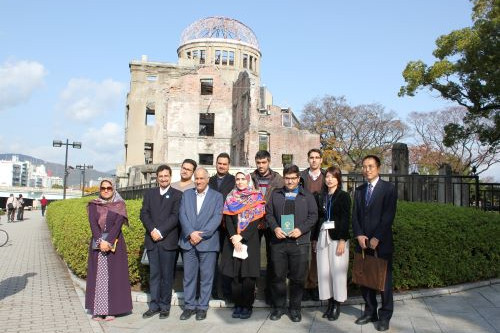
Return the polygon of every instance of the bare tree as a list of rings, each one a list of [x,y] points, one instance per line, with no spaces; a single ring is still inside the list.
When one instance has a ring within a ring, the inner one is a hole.
[[[431,161],[420,160],[418,157],[412,162],[423,166],[427,163],[432,162],[438,167],[443,163],[447,163],[451,165],[452,169],[455,173],[468,175],[475,171],[477,175],[487,170],[492,165],[500,162],[499,148],[481,143],[479,135],[474,134],[461,138],[448,148],[443,142],[445,135],[445,127],[448,123],[463,124],[463,119],[466,115],[467,111],[464,107],[456,106],[437,111],[420,113],[414,112],[409,115],[409,123],[413,126],[414,134],[418,146],[422,149],[432,153],[434,157]]]
[[[394,112],[386,112],[384,107],[379,104],[372,104],[360,105],[352,107],[347,104],[345,98],[327,95],[323,98],[313,100],[306,105],[302,113],[302,123],[304,127],[320,135],[321,144],[329,163],[336,162],[342,167],[349,170],[360,170],[363,157],[367,154],[374,154],[383,155],[393,147],[391,146],[406,135],[408,128],[402,121],[395,119]]]

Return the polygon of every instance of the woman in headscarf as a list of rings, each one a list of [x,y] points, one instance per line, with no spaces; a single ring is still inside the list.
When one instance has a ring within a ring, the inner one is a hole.
[[[246,172],[236,172],[235,177],[236,187],[228,194],[224,206],[224,220],[227,231],[222,250],[221,271],[224,275],[232,278],[232,296],[235,306],[232,317],[246,319],[250,318],[255,297],[255,285],[260,273],[260,245],[257,225],[257,221],[265,215],[265,202],[260,191],[254,189],[250,174]],[[245,253],[249,255],[245,258],[240,255]],[[241,256],[242,258],[235,257],[234,255]]]
[[[92,236],[89,247],[86,292],[86,307],[92,314],[94,320],[113,320],[115,315],[129,313],[132,309],[131,291],[129,278],[127,250],[122,231],[122,224],[128,224],[128,220],[125,203],[116,190],[112,179],[103,179],[99,187],[99,197],[88,203],[87,210]]]

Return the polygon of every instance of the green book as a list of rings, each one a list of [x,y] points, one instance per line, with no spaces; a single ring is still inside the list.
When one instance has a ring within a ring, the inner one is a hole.
[[[294,214],[289,214],[287,215],[281,215],[281,228],[287,235],[292,231],[294,230]]]

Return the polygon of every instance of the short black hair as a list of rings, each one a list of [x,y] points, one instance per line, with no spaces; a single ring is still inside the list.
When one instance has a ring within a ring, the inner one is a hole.
[[[330,174],[337,179],[338,183],[337,187],[340,188],[342,188],[342,173],[340,168],[336,166],[331,166],[326,169],[326,174]]]
[[[362,163],[366,160],[369,159],[374,159],[377,165],[377,167],[380,167],[381,166],[381,162],[379,157],[375,155],[367,155],[363,158]]]
[[[269,152],[266,150],[260,150],[256,153],[255,158],[255,160],[266,159],[269,161],[271,160],[271,156]]]
[[[217,156],[216,161],[217,162],[219,158],[227,158],[229,162],[229,164],[231,163],[231,159],[228,153],[224,152],[222,153],[221,153]]]
[[[172,171],[170,167],[168,165],[164,164],[163,164],[159,166],[158,167],[156,171],[156,175],[158,176],[158,175],[161,171],[168,170],[171,177],[172,173]]]
[[[193,165],[194,169],[193,171],[196,170],[197,166],[197,163],[192,159],[186,159],[182,162],[181,166],[182,165],[186,163],[190,163],[189,164]]]
[[[322,159],[322,155],[323,155],[321,150],[316,148],[312,148],[314,149],[310,149],[307,154],[307,157],[310,157],[310,154],[314,152],[318,153]]]
[[[283,172],[283,176],[294,173],[298,176],[300,175],[300,171],[298,167],[298,166],[291,164],[285,166]]]

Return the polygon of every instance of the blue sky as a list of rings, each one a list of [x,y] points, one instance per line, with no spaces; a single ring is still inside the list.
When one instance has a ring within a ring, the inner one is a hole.
[[[412,111],[430,111],[452,105],[434,94],[424,90],[413,98],[399,98],[397,94],[403,82],[401,73],[408,61],[420,59],[431,63],[436,37],[470,25],[471,2],[464,0],[307,1],[235,1],[231,2],[195,1],[22,1],[0,0],[0,152],[24,153],[55,162],[64,162],[64,150],[51,145],[53,139],[82,141],[82,150],[70,150],[69,164],[93,164],[97,170],[111,170],[124,161],[123,132],[125,100],[129,85],[129,61],[139,59],[144,54],[154,61],[176,62],[180,36],[184,28],[198,19],[210,16],[225,16],[238,19],[253,29],[259,41],[262,53],[261,81],[272,91],[275,105],[290,106],[298,115],[308,100],[328,94],[344,95],[350,104],[380,103],[403,119]]]

